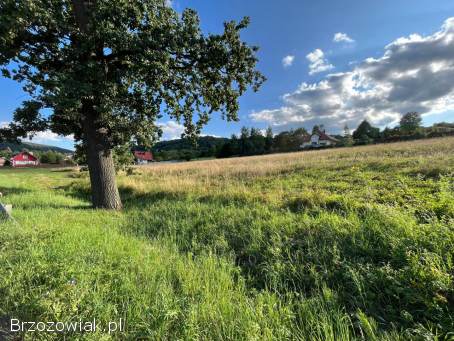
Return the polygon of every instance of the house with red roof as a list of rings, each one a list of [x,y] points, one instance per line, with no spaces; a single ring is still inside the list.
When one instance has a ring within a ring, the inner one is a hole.
[[[38,158],[34,156],[31,152],[24,151],[22,152],[17,154],[12,157],[10,161],[11,161],[11,165],[14,167],[25,167],[36,166],[40,163],[39,162]]]
[[[137,150],[133,152],[135,160],[135,163],[139,165],[142,164],[146,164],[153,161],[153,155],[151,151],[141,151]]]
[[[314,132],[310,135],[305,135],[303,138],[303,142],[301,146],[301,148],[316,148],[334,146],[340,141],[337,139],[325,133],[325,131],[318,131]]]

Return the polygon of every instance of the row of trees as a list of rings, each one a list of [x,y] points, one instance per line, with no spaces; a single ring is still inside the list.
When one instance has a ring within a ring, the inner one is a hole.
[[[35,155],[39,158],[40,162],[40,163],[47,164],[63,164],[65,160],[65,156],[62,154],[57,152],[51,151],[47,151],[45,152],[38,153]]]
[[[256,128],[249,129],[243,126],[239,137],[232,135],[230,141],[225,144],[216,156],[219,157],[227,157],[235,155],[254,155],[275,152],[284,152],[293,151],[301,149],[304,137],[310,133],[304,128],[299,128],[295,130],[287,131],[274,135],[271,128],[268,128],[264,134]],[[401,120],[399,126],[392,129],[386,128],[382,131],[378,128],[373,126],[366,120],[362,121],[355,131],[351,134],[349,127],[345,126],[343,136],[339,135],[333,136],[339,140],[338,146],[345,146],[362,145],[374,143],[426,137],[426,131],[421,125],[422,121],[420,113],[411,112],[404,115]],[[324,131],[324,127],[316,125],[312,128],[312,133],[320,131]]]
[[[424,138],[434,137],[454,134],[454,125],[445,123],[438,123],[431,127],[426,128],[422,126],[422,119],[420,114],[416,112],[410,112],[402,116],[399,125],[393,128],[386,128],[380,131],[380,128],[372,126],[367,120],[363,120],[356,129],[352,133],[348,126],[344,126],[344,134],[332,136],[338,140],[337,146],[342,147],[357,145],[363,145],[375,143],[382,143]],[[310,133],[304,128],[299,128],[295,130],[287,131],[274,135],[271,128],[268,128],[264,134],[256,128],[249,128],[243,127],[239,136],[234,135],[212,156],[223,157],[264,154],[269,153],[295,151],[301,149],[304,137]],[[312,130],[312,134],[318,131],[324,131],[324,127],[315,125]]]
[[[434,126],[426,128],[422,126],[422,119],[420,114],[416,112],[410,112],[402,116],[399,125],[393,128],[386,127],[381,132],[379,128],[373,126],[366,120],[362,121],[352,135],[347,125],[344,129],[344,134],[341,140],[341,145],[347,146],[356,145],[364,145],[374,143],[394,142],[399,141],[450,135],[454,133],[452,125],[445,123],[434,124]]]
[[[229,141],[222,146],[216,156],[222,158],[236,155],[240,156],[265,154],[266,153],[291,151],[300,149],[304,135],[307,135],[307,131],[303,128],[299,128],[295,130],[287,131],[276,134],[275,136],[270,126],[264,134],[257,128],[250,128],[243,127],[239,136],[232,135]]]

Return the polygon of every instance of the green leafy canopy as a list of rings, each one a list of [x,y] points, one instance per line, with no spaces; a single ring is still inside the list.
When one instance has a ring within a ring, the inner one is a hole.
[[[196,137],[214,112],[220,112],[224,119],[238,121],[239,98],[250,86],[256,92],[265,79],[256,69],[258,49],[243,42],[240,37],[240,31],[248,26],[249,19],[245,18],[239,22],[225,22],[223,34],[202,34],[197,13],[189,8],[180,14],[167,5],[165,0],[93,0],[89,1],[49,0],[0,0],[0,66],[3,75],[20,82],[31,98],[15,111],[13,123],[6,129],[1,129],[0,136],[4,138],[23,137],[47,129],[62,135],[74,135],[76,141],[84,141],[83,121],[86,115],[92,115],[90,121],[106,134],[110,148],[135,140],[145,145],[157,138],[161,133],[156,121],[164,113],[185,125],[185,136]],[[51,115],[41,115],[45,108],[51,108]]]

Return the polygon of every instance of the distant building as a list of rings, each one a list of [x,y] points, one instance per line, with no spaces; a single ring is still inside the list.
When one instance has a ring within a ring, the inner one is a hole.
[[[39,162],[38,158],[33,155],[32,153],[25,151],[22,152],[18,154],[17,154],[11,158],[11,165],[14,167],[21,167],[36,166],[40,163]]]
[[[304,136],[303,141],[301,148],[316,148],[332,146],[336,145],[336,144],[340,141],[335,138],[327,134],[323,131],[318,131],[308,135]]]
[[[137,151],[137,150],[132,153],[134,153],[135,163],[139,165],[142,164],[146,164],[153,161],[153,156],[151,151]]]
[[[7,160],[5,159],[7,158],[1,157],[0,158],[0,167],[3,167],[5,164]]]

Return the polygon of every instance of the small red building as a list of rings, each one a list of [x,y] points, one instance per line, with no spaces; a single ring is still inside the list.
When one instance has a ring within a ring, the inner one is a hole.
[[[11,165],[14,167],[21,167],[36,166],[40,163],[39,162],[38,158],[33,155],[32,153],[24,151],[16,155],[11,158]]]
[[[151,151],[134,151],[134,156],[136,164],[146,164],[153,161],[153,156]]]

